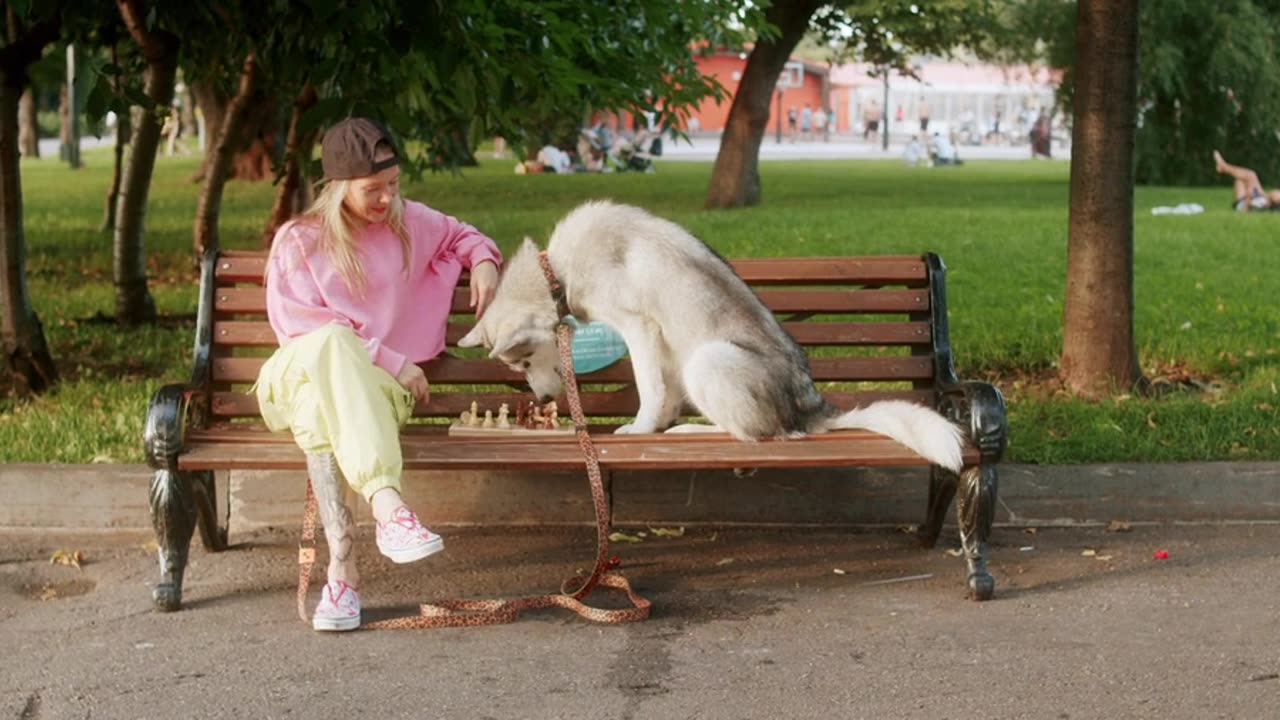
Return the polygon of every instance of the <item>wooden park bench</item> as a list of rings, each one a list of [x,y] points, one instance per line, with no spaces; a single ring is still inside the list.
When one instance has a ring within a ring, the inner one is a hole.
[[[996,504],[997,467],[1008,439],[1004,400],[994,385],[956,381],[948,332],[944,265],[936,254],[921,256],[819,257],[736,260],[733,265],[810,355],[812,374],[832,404],[845,409],[879,399],[900,398],[934,407],[966,429],[970,443],[960,475],[930,466],[927,509],[918,535],[925,546],[933,547],[954,497],[971,598],[990,599],[995,584],[986,567],[986,544]],[[156,470],[149,501],[160,550],[161,580],[153,595],[157,610],[178,610],[191,537],[198,526],[206,550],[224,550],[228,531],[218,520],[214,471],[283,469],[305,471],[305,458],[287,433],[268,433],[261,423],[256,399],[248,391],[276,340],[265,316],[264,251],[211,254],[203,261],[192,375],[188,383],[162,386],[150,401],[144,436],[146,460]],[[740,443],[722,434],[612,435],[607,431],[638,411],[629,362],[625,360],[579,378],[584,411],[592,425],[607,488],[609,471],[778,467],[925,466],[928,462],[895,441],[866,431],[839,431],[798,440]],[[477,402],[481,408],[518,407],[523,379],[502,364],[456,347],[472,321],[465,276],[455,294],[446,354],[423,365],[431,386],[430,399],[416,408],[416,417],[441,419],[438,424],[412,423],[401,432],[405,470],[496,469],[554,470],[581,469],[585,460],[571,432],[562,437],[450,437],[446,423]]]

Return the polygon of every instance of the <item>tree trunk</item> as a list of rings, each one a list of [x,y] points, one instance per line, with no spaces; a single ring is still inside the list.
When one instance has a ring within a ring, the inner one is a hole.
[[[201,182],[204,178],[211,162],[222,127],[230,99],[222,89],[212,82],[193,82],[191,88],[205,125],[205,146],[203,150],[204,155],[201,167],[190,178],[191,182]]]
[[[197,263],[207,250],[219,248],[218,223],[222,196],[232,159],[247,112],[260,82],[260,70],[255,54],[251,51],[246,58],[242,67],[238,92],[228,107],[222,130],[215,144],[215,151],[207,170],[199,200],[195,224],[193,244]]]
[[[1080,0],[1076,34],[1077,57],[1070,190],[1068,265],[1061,375],[1068,388],[1086,397],[1099,397],[1115,391],[1127,392],[1142,379],[1134,338],[1133,260],[1134,164],[1139,0]]]
[[[59,88],[59,104],[58,108],[59,124],[59,137],[60,159],[67,160],[67,152],[73,140],[73,133],[71,121],[69,87],[64,81]]]
[[[99,230],[109,232],[115,229],[124,161],[124,154],[131,131],[131,113],[127,112],[118,115],[115,134],[113,172],[104,203],[104,218]]]
[[[761,187],[758,169],[759,151],[768,120],[776,82],[791,53],[803,37],[813,13],[825,2],[810,0],[787,1],[779,0],[765,11],[765,20],[779,28],[777,38],[760,40],[751,52],[731,107],[715,163],[706,201],[706,208],[728,208],[758,205],[761,200]]]
[[[145,210],[162,129],[161,120],[155,112],[139,112],[130,142],[131,152],[122,178],[113,247],[113,269],[116,292],[117,323],[133,325],[154,321],[156,310],[147,285],[145,249]],[[144,90],[157,108],[169,108],[174,90],[179,44],[178,37],[164,30],[147,29],[145,9],[138,0],[117,0],[124,21],[147,61]]]
[[[18,63],[20,67],[0,67],[0,244],[2,251],[0,274],[0,337],[3,341],[5,366],[21,392],[40,393],[57,383],[57,371],[49,350],[40,320],[32,307],[25,280],[25,245],[18,147],[18,106],[26,64]]]
[[[21,156],[29,158],[40,158],[38,139],[38,126],[34,87],[29,84],[20,97],[18,108],[18,143]]]
[[[317,127],[306,131],[300,130],[300,121],[303,114],[319,100],[314,87],[308,80],[296,99],[289,126],[284,171],[277,189],[275,199],[267,227],[264,231],[264,247],[270,247],[276,232],[285,222],[304,211],[311,201],[310,185],[303,169],[311,155],[318,132]]]

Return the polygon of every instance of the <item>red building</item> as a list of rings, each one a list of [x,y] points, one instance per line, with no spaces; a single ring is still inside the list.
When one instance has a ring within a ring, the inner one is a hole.
[[[775,89],[767,131],[775,134],[782,122],[782,132],[786,132],[785,118],[789,109],[794,107],[798,115],[807,103],[814,110],[828,106],[830,102],[828,66],[793,59],[783,71]],[[692,113],[683,130],[693,133],[705,131],[719,133],[724,130],[733,98],[737,92],[749,50],[737,51],[721,50],[704,55],[698,55],[696,59],[704,75],[714,78],[728,90],[725,99],[718,102],[711,98],[704,100]],[[837,109],[840,123],[832,129],[847,127],[847,121]]]

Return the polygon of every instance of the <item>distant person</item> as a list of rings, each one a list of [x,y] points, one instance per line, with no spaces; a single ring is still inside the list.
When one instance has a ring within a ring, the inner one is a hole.
[[[815,135],[822,135],[825,143],[829,139],[828,122],[829,122],[827,113],[820,106],[813,112],[813,127]]]
[[[796,106],[791,106],[788,112],[787,119],[788,131],[787,131],[789,139],[794,143],[797,135],[798,112]]]
[[[1050,117],[1042,110],[1033,123],[1030,133],[1031,157],[1035,159],[1041,157],[1051,159],[1051,140],[1052,134]]]
[[[875,143],[879,141],[879,126],[882,113],[877,101],[873,99],[864,109],[863,114],[864,127],[863,140]]]
[[[962,163],[953,144],[948,136],[935,131],[932,137],[932,158],[935,165],[960,165]]]
[[[925,98],[921,96],[918,106],[917,113],[919,121],[919,128],[922,135],[927,132],[931,114],[931,107]]]
[[[924,152],[918,136],[913,135],[904,148],[903,156],[904,164],[908,167],[917,167],[924,159]]]
[[[1265,211],[1280,211],[1280,190],[1267,191],[1262,186],[1257,175],[1253,170],[1227,163],[1219,152],[1215,150],[1213,156],[1216,172],[1233,177],[1234,200],[1231,206],[1238,212]]]
[[[837,114],[833,108],[827,108],[826,113],[826,122],[824,130],[824,142],[829,141],[831,134],[838,131]]]
[[[800,127],[802,139],[806,142],[812,140],[813,122],[813,111],[810,104],[806,103],[800,115]]]

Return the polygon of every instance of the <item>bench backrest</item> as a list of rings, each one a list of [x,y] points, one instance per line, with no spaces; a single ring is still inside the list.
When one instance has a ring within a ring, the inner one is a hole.
[[[898,397],[934,406],[937,382],[953,378],[946,326],[944,267],[937,255],[922,256],[827,257],[732,260],[732,265],[782,321],[784,328],[808,351],[813,375],[826,396],[837,406],[847,408],[879,399]],[[265,317],[264,252],[230,251],[206,258],[202,278],[194,381],[208,386],[208,421],[215,423],[258,416],[257,400],[247,392],[265,359],[278,343]],[[521,389],[524,378],[473,350],[460,350],[455,343],[469,330],[473,317],[468,306],[467,280],[464,275],[454,296],[445,355],[423,365],[432,390],[429,402],[417,406],[417,417],[456,418],[475,401],[481,409],[495,409],[505,401],[513,408],[532,396]],[[629,362],[625,359],[605,369],[578,377],[586,415],[595,418],[623,419],[634,415],[638,405]],[[567,404],[560,402],[561,416],[568,417]]]

